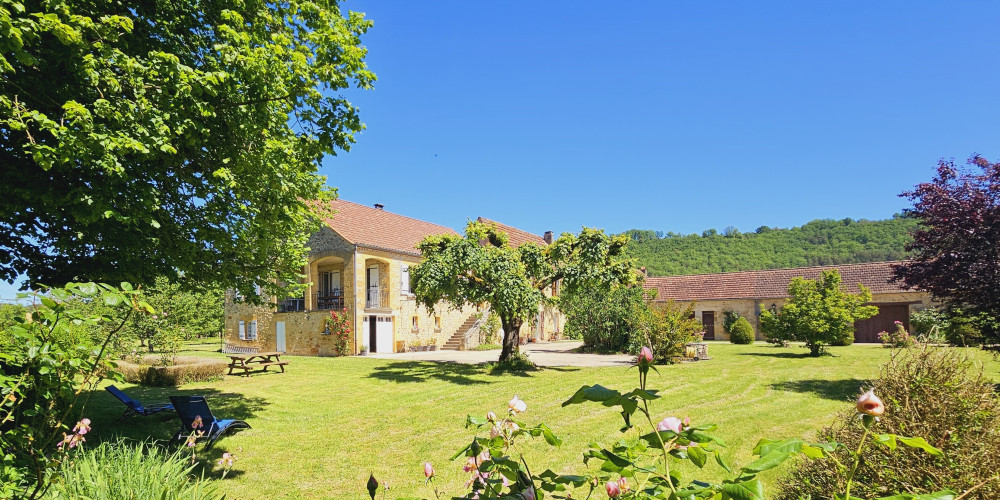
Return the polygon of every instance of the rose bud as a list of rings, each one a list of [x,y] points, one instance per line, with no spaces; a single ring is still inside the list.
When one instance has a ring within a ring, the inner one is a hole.
[[[644,346],[641,350],[638,359],[640,364],[647,364],[652,363],[653,359],[653,355],[649,347]]]
[[[619,484],[615,481],[611,481],[606,484],[606,492],[610,498],[616,498],[621,494],[621,490]]]
[[[424,471],[425,477],[430,478],[434,476],[434,470],[432,466],[429,462],[425,462],[424,465]]]
[[[873,390],[870,390],[860,396],[857,401],[857,411],[863,414],[877,417],[883,415],[885,411],[885,406],[881,399],[874,394]]]

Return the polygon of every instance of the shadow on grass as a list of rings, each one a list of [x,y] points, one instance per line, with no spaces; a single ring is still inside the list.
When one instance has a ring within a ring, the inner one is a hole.
[[[532,366],[528,367],[519,365],[512,367],[498,364],[494,362],[482,364],[471,364],[443,361],[428,362],[424,361],[409,361],[405,362],[394,362],[386,365],[373,368],[368,377],[387,381],[405,383],[419,383],[431,381],[441,381],[461,385],[480,385],[493,383],[474,376],[507,376],[532,377],[537,373],[547,371],[570,372],[579,371],[577,367],[544,367]]]
[[[472,385],[487,384],[488,381],[475,379],[471,376],[486,374],[483,366],[462,363],[437,361],[433,362],[414,361],[395,362],[382,366],[375,367],[368,376],[381,380],[406,383],[416,383],[434,380],[442,381],[460,385]]]
[[[860,393],[860,389],[868,384],[867,380],[853,379],[831,380],[809,379],[803,380],[778,382],[771,384],[771,387],[776,390],[804,393],[812,393],[826,399],[841,401],[853,401]]]
[[[175,411],[163,411],[146,417],[138,416],[132,417],[120,422],[116,421],[126,409],[124,404],[102,388],[89,393],[87,405],[84,415],[92,420],[93,431],[88,436],[88,445],[93,437],[97,442],[121,438],[140,441],[169,441],[182,427]],[[258,397],[249,397],[239,394],[227,393],[212,389],[179,389],[175,387],[159,387],[137,386],[123,390],[128,396],[139,401],[145,406],[169,403],[169,396],[187,395],[192,396],[205,396],[213,415],[218,419],[234,419],[247,421],[252,427],[254,417],[269,404],[266,399]]]
[[[769,357],[789,359],[798,359],[817,358],[816,356],[812,356],[809,352],[791,352],[783,351],[781,352],[747,352],[739,353],[740,356],[750,356]],[[817,357],[822,357],[830,354],[825,354]]]

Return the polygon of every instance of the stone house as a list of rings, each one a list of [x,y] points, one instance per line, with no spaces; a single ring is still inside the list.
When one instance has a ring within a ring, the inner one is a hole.
[[[303,282],[309,285],[302,296],[270,301],[270,305],[254,306],[235,300],[232,294],[227,295],[225,307],[225,342],[231,346],[250,347],[299,355],[336,355],[335,341],[325,327],[332,310],[349,314],[353,337],[349,349],[358,354],[364,346],[371,352],[400,352],[413,345],[435,345],[439,348],[462,349],[472,347],[477,341],[471,333],[480,325],[484,309],[475,305],[466,305],[458,310],[443,303],[432,312],[417,304],[409,283],[409,268],[422,260],[417,245],[428,235],[457,234],[453,229],[386,211],[381,204],[370,207],[343,200],[330,202],[337,214],[325,221],[325,227],[310,237],[308,263],[303,270]],[[511,240],[532,237],[544,243],[544,239],[508,226],[501,226],[511,234]]]
[[[878,332],[891,330],[895,321],[900,321],[909,330],[910,313],[933,305],[930,294],[924,291],[904,289],[900,284],[890,282],[893,265],[901,262],[875,262],[869,263],[709,274],[645,278],[645,288],[657,290],[656,302],[672,301],[684,305],[694,302],[694,314],[704,325],[706,340],[728,340],[729,336],[721,326],[726,311],[734,311],[747,318],[754,328],[758,340],[762,340],[757,318],[763,309],[778,309],[788,297],[787,291],[790,281],[796,277],[816,280],[824,270],[835,269],[840,272],[843,286],[851,293],[859,292],[858,283],[863,284],[872,294],[872,304],[879,308],[879,313],[873,317],[855,323],[855,343],[878,343]]]

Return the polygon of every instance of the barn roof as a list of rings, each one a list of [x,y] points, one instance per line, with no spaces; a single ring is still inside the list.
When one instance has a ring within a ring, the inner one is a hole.
[[[659,277],[648,277],[644,284],[645,289],[658,289],[657,300],[694,301],[734,299],[767,299],[787,297],[788,285],[793,278],[817,279],[823,271],[834,269],[839,271],[844,284],[850,292],[855,293],[859,291],[857,284],[862,284],[874,294],[910,291],[897,283],[890,283],[894,265],[902,264],[902,260],[856,264],[850,264],[782,269]]]

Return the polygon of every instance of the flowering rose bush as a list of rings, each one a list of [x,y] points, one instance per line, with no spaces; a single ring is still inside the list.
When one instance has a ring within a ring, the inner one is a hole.
[[[329,334],[333,336],[334,344],[335,348],[340,355],[347,355],[350,343],[351,335],[351,325],[350,316],[345,307],[342,311],[330,310],[330,317],[326,319],[326,326]]]
[[[883,331],[878,334],[878,338],[881,340],[883,347],[894,348],[906,348],[914,346],[916,344],[916,340],[908,334],[901,321],[894,321],[894,330],[890,332]]]

